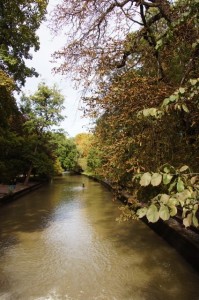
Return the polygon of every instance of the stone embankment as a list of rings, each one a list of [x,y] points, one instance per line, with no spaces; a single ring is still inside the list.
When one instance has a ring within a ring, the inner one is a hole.
[[[25,185],[22,183],[17,183],[15,186],[15,187],[3,184],[0,184],[0,205],[2,205],[18,198],[40,187],[44,184],[42,183],[35,182],[31,182],[27,184],[29,185]]]

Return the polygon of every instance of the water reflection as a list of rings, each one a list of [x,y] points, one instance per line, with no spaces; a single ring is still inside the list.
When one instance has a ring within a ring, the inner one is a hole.
[[[118,208],[119,203],[113,203],[111,193],[99,184],[81,176],[67,176],[55,180],[52,184],[34,192],[3,208],[0,213],[1,222],[0,237],[0,299],[23,300],[42,299],[80,299],[87,300],[100,299],[131,300],[179,299],[186,300],[190,299],[199,300],[199,293],[198,289],[199,277],[183,259],[159,237],[141,222],[118,224],[115,220],[119,213]],[[86,184],[82,189],[82,182]]]

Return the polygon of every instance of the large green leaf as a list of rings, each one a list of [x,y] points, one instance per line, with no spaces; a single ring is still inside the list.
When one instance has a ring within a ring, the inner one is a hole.
[[[159,173],[154,173],[152,176],[151,180],[151,184],[154,186],[156,186],[160,185],[160,184],[162,180],[162,175]]]
[[[176,198],[172,197],[171,197],[168,202],[167,204],[169,207],[176,206],[178,203],[179,205],[179,202]]]
[[[179,178],[177,184],[177,190],[178,192],[182,192],[184,189],[184,185],[183,181]]]
[[[171,180],[173,177],[172,175],[168,174],[163,174],[163,182],[165,185],[169,184]]]
[[[140,183],[141,186],[148,186],[150,184],[151,180],[151,175],[148,171],[147,173],[144,173],[141,178]]]
[[[167,204],[169,200],[169,198],[170,196],[166,194],[162,194],[160,198],[160,202],[164,203],[162,204]]]
[[[170,217],[170,215],[168,207],[165,205],[161,205],[160,207],[159,214],[160,218],[165,221],[166,219],[167,221]]]
[[[145,216],[147,212],[147,208],[145,207],[138,209],[137,212],[138,217],[141,218]]]
[[[157,207],[153,204],[152,203],[148,209],[146,216],[149,222],[150,222],[154,223],[158,221],[159,217],[159,213]]]

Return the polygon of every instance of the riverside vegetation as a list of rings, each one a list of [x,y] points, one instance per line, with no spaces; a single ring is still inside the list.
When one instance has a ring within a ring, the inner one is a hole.
[[[16,31],[5,31],[9,35],[6,40],[1,39],[0,90],[1,118],[0,128],[1,148],[0,165],[2,180],[23,173],[27,175],[32,173],[50,176],[65,169],[81,171],[85,170],[109,182],[119,196],[124,189],[130,196],[128,206],[123,208],[123,219],[147,217],[148,221],[155,222],[160,219],[167,220],[176,214],[181,206],[184,226],[198,226],[199,174],[199,101],[198,97],[199,85],[199,28],[198,20],[199,0],[162,1],[156,0],[105,0],[101,1],[91,0],[82,1],[70,0],[60,0],[54,10],[50,25],[57,35],[61,31],[66,32],[66,45],[53,55],[56,62],[55,71],[73,77],[75,84],[84,88],[83,100],[85,104],[84,114],[94,119],[95,125],[92,134],[84,134],[69,140],[63,132],[52,133],[52,125],[57,125],[62,118],[61,114],[63,99],[57,87],[49,88],[43,83],[38,87],[38,91],[32,96],[22,96],[21,107],[17,106],[12,92],[24,84],[25,77],[35,75],[35,70],[26,69],[24,58],[30,58],[29,50],[33,45],[36,51],[39,47],[36,30],[45,17],[47,1],[30,1],[34,7],[35,16],[31,15],[29,8],[30,2],[24,0],[18,7],[21,13],[10,20],[11,5],[4,1],[0,9],[1,21],[0,26],[1,30],[12,26],[13,19],[17,25]],[[16,38],[20,34],[20,48]],[[48,102],[49,96],[52,101]]]

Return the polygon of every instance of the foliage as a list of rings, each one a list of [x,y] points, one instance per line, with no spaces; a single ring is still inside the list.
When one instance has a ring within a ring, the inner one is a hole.
[[[39,48],[39,40],[36,32],[44,18],[46,12],[47,0],[36,0],[32,1],[22,0],[2,0],[0,6],[0,30],[1,34],[0,41],[0,70],[4,72],[9,76],[10,76],[20,85],[24,85],[26,77],[29,77],[36,74],[35,69],[26,66],[26,60],[32,58],[30,51],[32,47],[36,52]]]
[[[56,145],[56,150],[55,152],[60,162],[62,169],[68,171],[79,171],[82,169],[81,168],[78,164],[79,153],[77,149],[77,147],[73,139],[71,138],[67,138],[64,134],[58,133],[57,132],[54,136]]]
[[[87,160],[89,153],[93,138],[93,135],[88,133],[80,133],[75,136],[74,141],[76,145],[79,155],[78,159],[78,163],[82,170],[86,171],[88,167],[87,162]]]
[[[101,162],[99,149],[98,149],[94,146],[92,146],[89,151],[87,158],[87,165],[88,171],[95,175],[96,175],[98,171],[97,171],[101,166]]]
[[[64,98],[59,91],[55,85],[51,89],[43,83],[39,84],[38,89],[33,95],[29,96],[23,95],[21,101],[21,111],[26,119],[24,126],[27,136],[29,140],[28,144],[26,148],[26,161],[29,161],[29,167],[27,171],[26,184],[28,181],[31,173],[34,168],[38,173],[42,173],[51,176],[53,173],[53,164],[56,159],[54,152],[54,146],[52,142],[53,139],[51,131],[55,125],[59,125],[59,122],[64,118],[62,114]]]
[[[57,87],[55,85],[51,88],[42,82],[38,87],[38,89],[33,96],[27,96],[23,93],[21,100],[21,110],[23,114],[28,118],[25,125],[29,133],[35,133],[39,135],[43,134],[49,130],[54,126],[58,125],[64,118],[62,114],[64,107],[63,105],[64,99]]]
[[[13,178],[22,171],[24,164],[21,148],[23,148],[24,141],[22,135],[23,128],[22,126],[23,122],[23,118],[18,109],[14,96],[13,97],[14,84],[13,80],[7,76],[7,74],[0,70],[0,146],[0,181],[7,182],[12,178]]]
[[[142,217],[146,216],[149,222],[156,222],[159,218],[165,221],[174,216],[178,214],[177,213],[182,211],[181,217],[182,217],[185,227],[193,225],[198,228],[198,222],[196,214],[198,210],[199,192],[199,181],[198,174],[190,173],[189,167],[185,165],[177,170],[173,167],[169,165],[164,165],[159,172],[155,173],[150,173],[148,172],[141,175],[137,175],[133,178],[141,177],[139,182],[142,187],[145,187],[151,184],[154,187],[159,186],[158,192],[147,204],[141,205],[143,206],[136,211],[138,217]]]
[[[137,217],[136,212],[140,201],[145,201],[144,207],[139,208],[139,217],[146,215],[149,221],[156,222],[159,218],[166,220],[177,212],[177,205],[187,210],[182,216],[184,220],[184,226],[191,225],[197,226],[196,215],[198,200],[197,182],[192,184],[192,173],[197,173],[199,168],[198,151],[199,147],[198,82],[199,63],[197,58],[199,54],[198,32],[198,22],[199,4],[198,0],[168,1],[149,0],[143,1],[134,0],[120,1],[94,1],[78,2],[74,0],[64,0],[57,7],[54,13],[55,30],[64,29],[65,24],[71,26],[70,34],[64,48],[57,52],[54,57],[60,62],[56,70],[64,74],[72,74],[79,84],[79,79],[89,93],[84,98],[87,114],[97,119],[94,132],[95,146],[100,163],[97,172],[111,183],[117,191],[125,189],[131,196],[135,210],[129,211],[133,217]],[[172,173],[158,168],[166,163],[174,168]],[[132,176],[142,174],[140,185],[132,180]],[[190,166],[190,174],[180,171],[179,166]],[[186,189],[190,194],[186,198],[183,193]],[[167,194],[168,202],[160,202],[165,198]],[[172,183],[174,188],[169,190]]]

